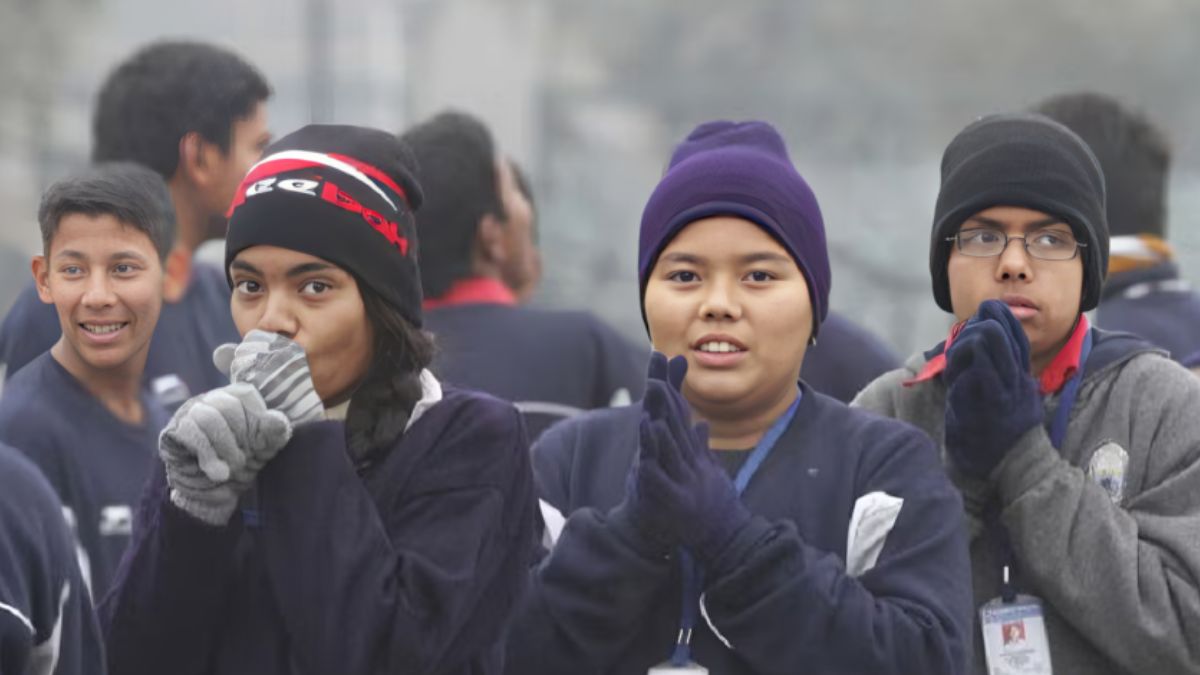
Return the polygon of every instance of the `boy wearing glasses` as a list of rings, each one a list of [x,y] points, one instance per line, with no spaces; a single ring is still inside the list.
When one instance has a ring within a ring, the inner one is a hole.
[[[970,532],[976,615],[974,673],[1012,673],[1083,674],[1200,672],[1200,441],[1200,381],[1141,338],[1091,328],[1084,312],[1096,307],[1107,267],[1108,247],[1103,173],[1087,145],[1065,127],[1037,114],[989,116],[968,126],[946,147],[931,239],[930,268],[936,302],[959,320],[945,341],[866,387],[855,404],[919,425],[940,444],[949,473],[963,494]]]

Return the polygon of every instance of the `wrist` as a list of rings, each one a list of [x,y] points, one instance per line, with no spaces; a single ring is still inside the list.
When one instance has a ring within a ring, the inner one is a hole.
[[[229,504],[203,501],[194,498],[176,488],[170,488],[169,499],[172,505],[197,520],[207,525],[221,527],[227,526],[237,506],[237,500],[231,500]]]

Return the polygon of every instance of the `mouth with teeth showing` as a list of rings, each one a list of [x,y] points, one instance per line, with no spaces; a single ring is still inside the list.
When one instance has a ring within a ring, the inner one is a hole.
[[[710,335],[702,338],[692,345],[692,360],[695,365],[707,368],[726,369],[735,367],[744,360],[749,350],[746,346],[732,336],[722,335]]]
[[[709,353],[729,353],[742,352],[746,350],[728,342],[718,341],[713,341],[704,343],[698,347],[698,351]]]
[[[121,322],[119,323],[80,323],[79,326],[86,332],[98,336],[105,336],[116,332],[126,327],[129,322]]]

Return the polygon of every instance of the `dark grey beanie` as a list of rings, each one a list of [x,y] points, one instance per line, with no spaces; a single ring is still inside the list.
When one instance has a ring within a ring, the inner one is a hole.
[[[944,311],[952,312],[947,266],[953,242],[946,242],[968,217],[993,206],[1011,206],[1029,208],[1062,219],[1086,247],[1082,250],[1084,281],[1080,312],[1096,307],[1108,268],[1109,236],[1105,213],[1105,186],[1101,167],[1086,143],[1066,127],[1040,114],[1019,113],[986,116],[964,128],[946,148],[941,165],[941,186],[936,203],[930,247],[930,269],[935,300]]]

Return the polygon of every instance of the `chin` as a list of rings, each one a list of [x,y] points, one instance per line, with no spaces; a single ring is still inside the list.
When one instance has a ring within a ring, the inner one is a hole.
[[[741,384],[724,382],[697,382],[694,386],[688,387],[686,393],[697,400],[708,404],[727,405],[735,405],[744,400],[751,395],[751,389]]]

